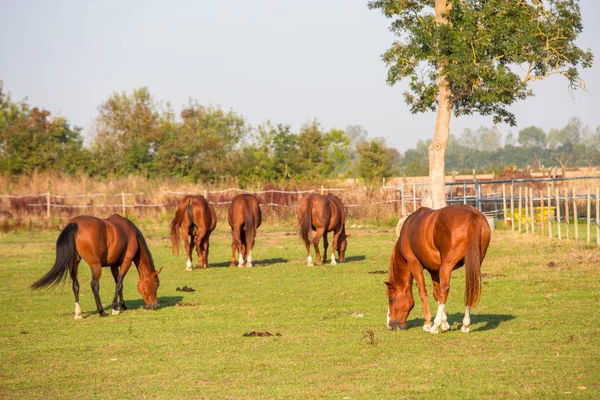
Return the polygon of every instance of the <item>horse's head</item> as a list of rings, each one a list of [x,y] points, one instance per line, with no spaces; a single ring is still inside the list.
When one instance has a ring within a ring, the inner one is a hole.
[[[406,329],[406,321],[410,312],[414,305],[414,299],[410,288],[407,290],[389,282],[385,282],[387,287],[386,292],[388,299],[387,327],[391,330],[401,330]]]
[[[154,310],[158,307],[158,303],[157,292],[160,282],[158,276],[162,269],[162,268],[157,271],[153,271],[148,274],[140,275],[140,278],[138,282],[138,291],[142,296],[146,304],[146,308]]]
[[[352,235],[350,234],[346,235],[344,230],[342,232],[338,240],[338,248],[337,248],[339,259],[340,262],[344,262],[345,257],[345,253],[347,246],[347,239]]]

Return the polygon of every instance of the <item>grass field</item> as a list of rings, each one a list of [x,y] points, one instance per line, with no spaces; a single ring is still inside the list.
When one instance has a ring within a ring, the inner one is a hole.
[[[136,290],[137,272],[132,268],[125,280],[125,301],[130,309],[121,315],[98,318],[89,284],[90,270],[83,262],[80,268],[81,296],[84,319],[74,320],[74,302],[70,283],[53,290],[31,291],[28,286],[52,267],[57,231],[0,234],[0,360],[0,398],[19,399],[81,398],[123,399],[160,398],[211,398],[254,399],[279,398],[389,399],[410,398],[600,398],[600,272],[599,267],[600,251],[596,247],[496,230],[483,268],[483,294],[478,307],[473,311],[471,333],[463,334],[458,330],[463,314],[464,270],[454,272],[447,310],[452,330],[436,336],[422,331],[422,307],[418,299],[405,331],[388,331],[385,326],[387,304],[384,291],[389,255],[396,240],[392,229],[351,229],[346,264],[306,267],[306,253],[292,227],[272,225],[259,228],[253,269],[230,269],[230,234],[222,220],[211,240],[210,269],[186,272],[184,256],[172,256],[167,236],[167,224],[138,224],[147,239],[157,267],[164,267],[159,291],[160,307],[155,311],[146,311]],[[115,287],[108,268],[100,281],[103,304],[109,309]],[[245,337],[251,331],[271,332],[272,337]],[[186,285],[196,292],[176,291]],[[435,306],[429,282],[430,306]]]

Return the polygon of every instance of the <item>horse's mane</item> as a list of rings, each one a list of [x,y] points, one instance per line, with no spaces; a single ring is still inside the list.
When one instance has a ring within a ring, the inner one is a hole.
[[[137,226],[130,221],[128,221],[130,225],[134,230],[135,231],[138,242],[143,248],[145,251],[151,267],[151,271],[155,272],[155,268],[153,258],[146,241],[143,235],[139,229],[138,230]]]

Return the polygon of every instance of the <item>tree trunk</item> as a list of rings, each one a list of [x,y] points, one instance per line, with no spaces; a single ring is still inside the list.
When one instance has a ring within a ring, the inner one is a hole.
[[[446,206],[445,185],[445,154],[449,137],[450,125],[450,121],[452,106],[450,97],[451,93],[449,86],[442,72],[444,65],[440,63],[438,67],[438,84],[439,88],[437,114],[434,138],[428,150],[429,158],[429,190],[422,202],[422,206],[438,209]],[[436,0],[435,5],[435,11],[436,23],[439,25],[448,23],[444,15],[448,10],[447,0]]]

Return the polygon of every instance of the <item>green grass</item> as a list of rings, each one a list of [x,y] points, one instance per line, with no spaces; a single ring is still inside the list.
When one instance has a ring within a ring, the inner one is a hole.
[[[306,253],[292,227],[271,225],[260,228],[254,253],[255,268],[230,269],[230,236],[223,222],[212,237],[209,261],[213,268],[186,272],[184,255],[172,256],[167,238],[167,224],[140,224],[161,273],[160,308],[148,312],[136,290],[137,272],[132,268],[125,280],[124,296],[130,310],[118,316],[98,318],[89,284],[90,271],[83,262],[80,268],[81,296],[84,320],[74,320],[74,303],[70,283],[53,290],[32,292],[28,286],[52,267],[57,231],[0,234],[0,304],[0,399],[67,398],[137,399],[144,398],[224,398],[247,399],[280,398],[304,399],[309,398],[363,399],[382,398],[598,398],[600,394],[600,292],[599,251],[595,247],[496,230],[483,269],[483,296],[472,316],[471,333],[464,335],[458,330],[463,314],[464,271],[454,272],[447,310],[452,330],[436,336],[422,332],[423,312],[418,296],[406,331],[388,331],[385,326],[387,304],[383,288],[387,275],[368,273],[386,269],[395,238],[392,229],[352,229],[346,264],[306,267]],[[109,308],[115,285],[107,268],[100,282],[103,304]],[[250,331],[268,331],[281,337],[243,337]],[[192,294],[175,290],[185,285],[196,289]]]

